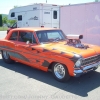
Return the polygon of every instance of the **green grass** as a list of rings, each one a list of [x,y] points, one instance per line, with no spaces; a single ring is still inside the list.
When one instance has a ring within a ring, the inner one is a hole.
[[[0,27],[0,31],[7,31],[8,27]]]

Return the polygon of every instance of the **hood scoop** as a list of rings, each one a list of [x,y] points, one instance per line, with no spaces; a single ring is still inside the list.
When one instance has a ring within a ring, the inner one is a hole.
[[[67,35],[67,40],[68,38],[66,45],[72,46],[76,48],[86,49],[90,47],[87,45],[82,44],[80,39],[83,39],[83,35]]]

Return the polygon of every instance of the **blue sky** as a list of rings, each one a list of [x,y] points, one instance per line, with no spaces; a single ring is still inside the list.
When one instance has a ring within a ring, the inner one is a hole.
[[[2,14],[8,14],[10,9],[11,9],[15,6],[21,6],[35,3],[45,3],[46,1],[46,0],[5,0],[7,1],[3,0],[0,0],[0,14],[4,13]],[[52,4],[66,5],[71,4],[77,4],[82,3],[93,2],[96,0],[47,0],[47,1],[47,3]]]

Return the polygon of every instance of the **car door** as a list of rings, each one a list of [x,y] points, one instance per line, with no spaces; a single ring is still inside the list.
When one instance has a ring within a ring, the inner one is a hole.
[[[37,51],[33,48],[37,46],[36,40],[35,40],[33,32],[29,31],[19,31],[19,33],[18,42],[17,42],[15,47],[16,51],[18,51],[19,54],[18,59],[23,62],[30,65],[34,65],[34,67],[39,67],[39,63],[37,62],[38,58],[38,56],[36,54]]]
[[[12,55],[16,53],[15,50],[15,45],[18,39],[18,31],[14,30],[15,31],[11,31],[11,35],[9,37],[5,42],[4,40],[3,46],[9,53],[10,57],[15,57],[15,55]]]

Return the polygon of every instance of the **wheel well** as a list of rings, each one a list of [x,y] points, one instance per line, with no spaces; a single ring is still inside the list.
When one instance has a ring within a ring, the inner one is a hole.
[[[57,62],[54,62],[50,63],[50,64],[48,68],[49,71],[51,71],[52,67],[53,64]]]

